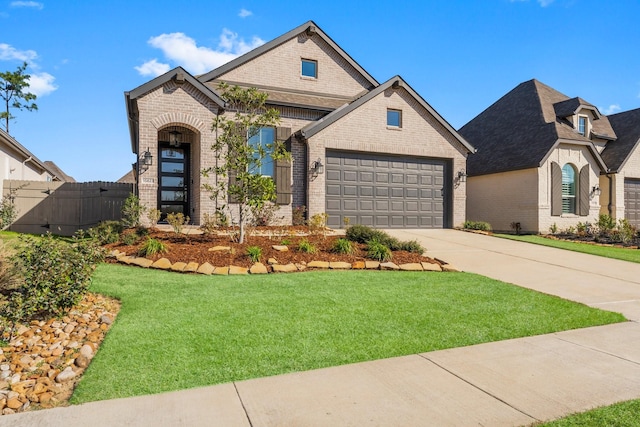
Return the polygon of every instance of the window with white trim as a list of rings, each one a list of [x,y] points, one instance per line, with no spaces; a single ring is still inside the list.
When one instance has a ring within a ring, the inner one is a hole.
[[[301,62],[301,75],[304,77],[317,78],[317,71],[318,66],[317,61],[308,59],[302,59]]]
[[[576,170],[572,164],[565,164],[562,169],[562,214],[576,214]]]
[[[584,136],[587,136],[588,128],[588,118],[585,116],[578,116],[578,133],[579,133]]]

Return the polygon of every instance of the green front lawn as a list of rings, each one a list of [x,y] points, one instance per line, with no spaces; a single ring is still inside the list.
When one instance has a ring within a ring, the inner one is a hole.
[[[497,237],[531,243],[583,253],[605,257],[638,263],[640,263],[640,250],[636,249],[607,246],[603,246],[592,244],[576,242],[551,239],[536,235],[523,235],[493,234]]]
[[[632,400],[605,407],[598,408],[587,412],[573,415],[551,422],[540,424],[540,427],[590,427],[597,426],[620,427],[636,427],[640,426],[640,400]]]
[[[326,271],[258,276],[207,276],[180,274],[115,265],[102,264],[95,272],[91,290],[119,298],[122,302],[121,311],[92,363],[79,384],[72,398],[73,403],[155,393],[416,353],[623,321],[620,314],[602,311],[476,275],[465,273]]]

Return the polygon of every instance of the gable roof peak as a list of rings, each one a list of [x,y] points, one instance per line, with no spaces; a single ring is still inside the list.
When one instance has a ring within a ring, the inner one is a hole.
[[[238,57],[215,69],[197,77],[202,82],[208,82],[217,78],[267,52],[275,48],[297,36],[304,33],[308,36],[319,36],[341,56],[369,82],[371,88],[376,87],[380,84],[347,53],[334,41],[313,21],[309,20],[301,25],[262,45]]]

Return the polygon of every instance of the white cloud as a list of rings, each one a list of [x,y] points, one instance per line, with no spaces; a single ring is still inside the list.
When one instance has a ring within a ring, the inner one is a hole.
[[[39,2],[33,1],[14,1],[10,3],[11,8],[12,7],[17,8],[21,7],[32,8],[39,10],[41,10],[44,8],[44,4]]]
[[[242,8],[239,13],[238,16],[242,18],[244,18],[252,15],[253,13],[250,11],[244,8]]]
[[[37,58],[37,53],[32,50],[21,51],[16,49],[10,45],[4,43],[0,43],[0,60],[17,60],[29,62]]]
[[[157,59],[153,59],[144,63],[140,66],[133,67],[138,71],[140,75],[145,76],[151,76],[156,77],[163,74],[167,72],[170,68],[169,64],[158,63]]]
[[[235,33],[227,29],[223,29],[216,49],[196,45],[196,41],[183,33],[175,33],[163,34],[149,39],[148,43],[153,47],[161,50],[167,60],[174,64],[182,66],[193,74],[201,74],[216,68],[249,51],[265,43],[260,37],[253,37],[251,41],[247,42]],[[144,67],[150,64],[159,65],[155,71],[156,77],[169,69],[159,66],[164,65],[154,59],[136,68],[142,74],[142,70],[151,70],[152,66]]]
[[[41,72],[43,73],[30,74],[29,85],[28,91],[34,94],[39,97],[47,95],[58,89],[58,86],[54,84],[55,77],[45,72]]]
[[[614,114],[620,111],[621,111],[621,109],[620,105],[616,104],[612,104],[605,108],[597,108],[605,115],[609,115]]]
[[[554,0],[538,0],[538,2],[542,7],[546,7],[550,5],[550,4],[554,2]]]

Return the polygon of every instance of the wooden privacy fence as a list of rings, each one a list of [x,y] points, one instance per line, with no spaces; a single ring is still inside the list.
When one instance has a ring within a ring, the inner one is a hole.
[[[133,184],[106,182],[72,183],[12,180],[3,180],[3,195],[8,195],[14,192],[14,203],[17,210],[17,218],[9,229],[16,232],[39,234],[50,232],[57,235],[70,236],[80,229],[86,230],[105,220],[120,220],[122,216],[121,212],[124,201],[133,191]]]

